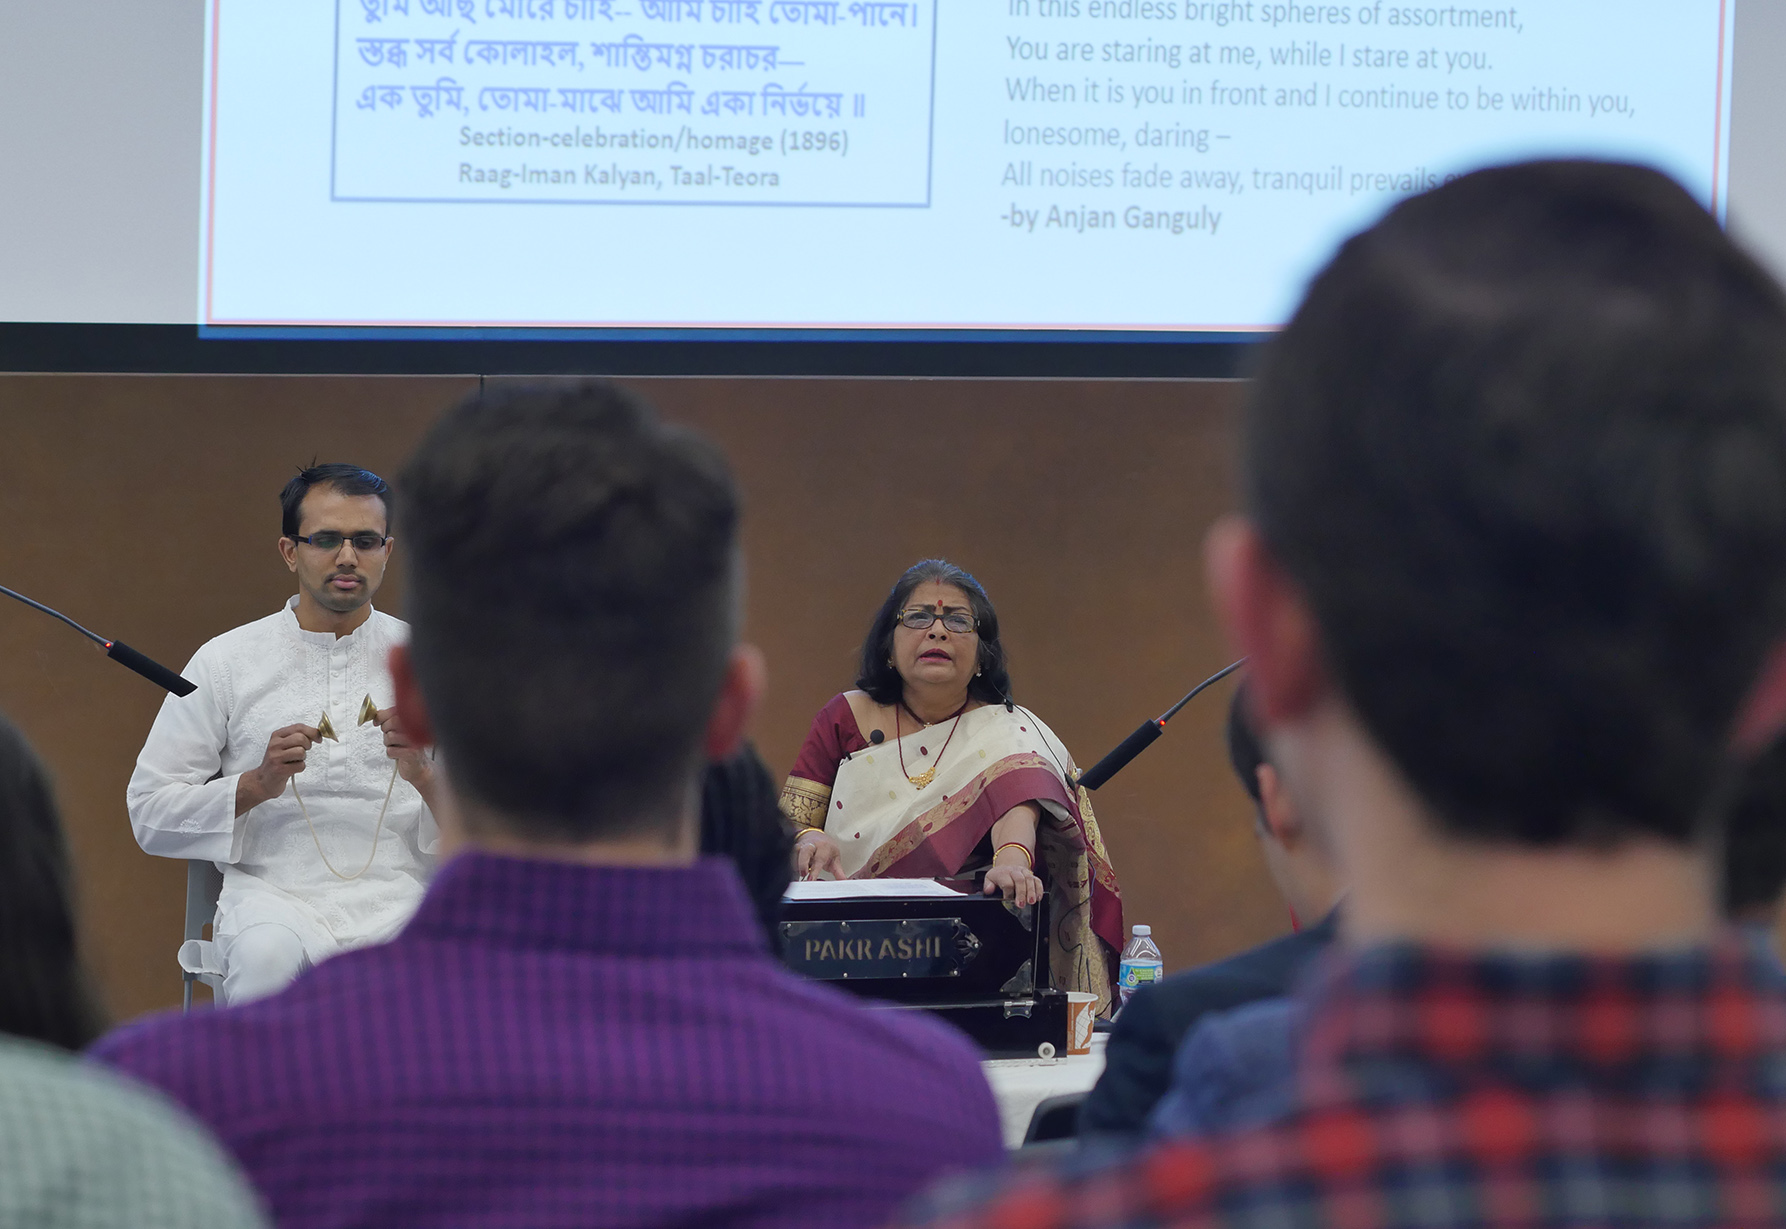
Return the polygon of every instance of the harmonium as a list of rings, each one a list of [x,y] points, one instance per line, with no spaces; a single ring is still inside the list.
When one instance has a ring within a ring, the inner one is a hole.
[[[790,886],[780,922],[784,961],[791,970],[892,1008],[930,1010],[967,1033],[991,1056],[1049,1056],[1066,1051],[1067,996],[1050,985],[1046,894],[1037,905],[1018,907],[981,893],[975,880],[804,881]]]

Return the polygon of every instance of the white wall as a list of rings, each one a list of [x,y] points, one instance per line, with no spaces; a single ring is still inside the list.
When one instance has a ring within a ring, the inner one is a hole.
[[[204,16],[205,0],[0,0],[0,227],[0,320],[154,323],[190,322],[196,320]]]
[[[1733,90],[1730,190],[1730,222],[1732,231],[1773,267],[1776,275],[1786,278],[1786,72],[1786,0],[1741,0],[1737,24]]]

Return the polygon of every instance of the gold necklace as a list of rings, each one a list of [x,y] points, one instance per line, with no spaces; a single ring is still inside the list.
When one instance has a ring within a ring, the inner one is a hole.
[[[953,716],[954,723],[932,766],[916,776],[910,775],[905,766],[899,716],[899,710],[903,703],[895,706],[896,744],[901,770],[911,784],[918,789],[923,789],[934,781],[943,756],[950,742],[969,701],[965,700],[963,704]]]

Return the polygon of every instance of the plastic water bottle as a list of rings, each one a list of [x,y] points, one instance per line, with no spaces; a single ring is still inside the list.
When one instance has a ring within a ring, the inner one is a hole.
[[[1132,929],[1132,936],[1122,953],[1119,978],[1121,1003],[1125,1006],[1137,988],[1161,979],[1163,975],[1163,961],[1162,954],[1151,938],[1151,927],[1147,925],[1135,925]]]

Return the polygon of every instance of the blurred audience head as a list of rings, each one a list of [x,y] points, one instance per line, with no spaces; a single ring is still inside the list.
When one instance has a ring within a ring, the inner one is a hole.
[[[1786,889],[1786,739],[1771,745],[1746,765],[1729,816],[1724,849],[1723,897],[1725,913],[1733,922],[1767,928],[1775,926]]]
[[[687,430],[664,424],[642,400],[607,382],[493,385],[451,408],[427,434],[401,474],[400,528],[409,548],[410,649],[392,660],[403,726],[439,747],[464,834],[560,845],[660,837],[693,850],[698,771],[706,760],[731,754],[761,686],[760,658],[736,645],[739,616],[738,501],[727,465],[716,447]]]
[[[1751,752],[1776,731],[1786,697],[1772,652],[1786,629],[1786,301],[1773,281],[1684,189],[1655,171],[1615,164],[1553,161],[1480,171],[1408,200],[1343,246],[1264,358],[1245,423],[1243,473],[1251,527],[1212,541],[1212,566],[1251,557],[1256,584],[1224,608],[1260,638],[1266,621],[1232,614],[1288,592],[1311,619],[1249,671],[1264,729],[1295,719],[1316,694],[1336,694],[1442,830],[1463,839],[1529,846],[1618,847],[1634,836],[1685,847],[1722,811],[1733,753]]]
[[[6,718],[0,716],[0,1032],[41,1041],[69,1050],[79,1050],[99,1035],[104,1022],[79,958],[68,849],[46,772],[22,734]]]
[[[780,807],[778,787],[766,763],[752,745],[747,744],[733,757],[711,763],[704,774],[701,797],[700,853],[726,857],[736,866],[772,950],[781,951],[780,921],[783,897],[791,881],[794,833]]]
[[[1296,924],[1318,921],[1333,905],[1340,893],[1328,854],[1315,832],[1303,820],[1276,770],[1267,760],[1246,712],[1246,689],[1244,683],[1234,689],[1226,721],[1226,740],[1231,765],[1253,804],[1255,832],[1273,882],[1285,900]]]

